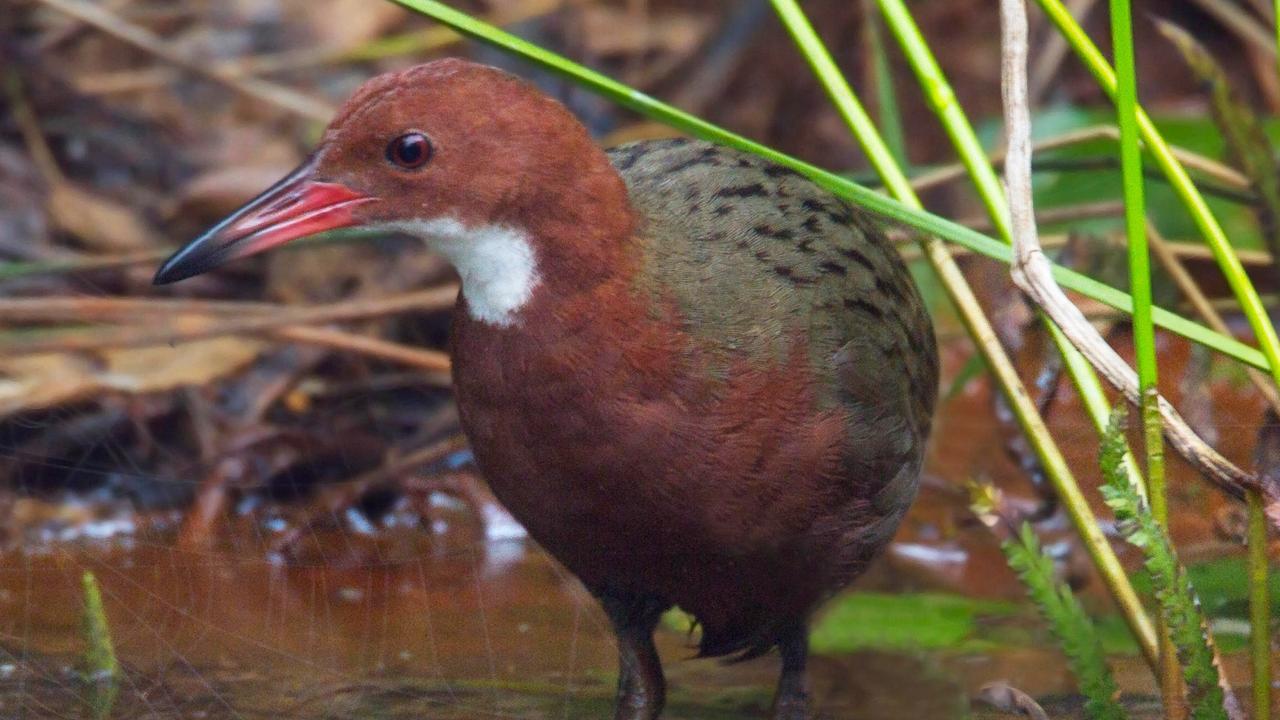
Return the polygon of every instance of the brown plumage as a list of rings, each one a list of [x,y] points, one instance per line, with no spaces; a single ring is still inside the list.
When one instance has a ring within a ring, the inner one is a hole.
[[[443,61],[372,81],[351,100],[307,166],[290,183],[312,182],[337,199],[304,229],[360,224],[416,230],[459,263],[464,287],[453,320],[454,383],[463,425],[493,491],[538,541],[600,598],[620,638],[619,718],[653,718],[661,710],[663,685],[651,634],[660,613],[675,603],[696,616],[703,628],[702,655],[746,657],[781,646],[784,666],[774,716],[793,719],[806,714],[802,679],[807,619],[822,601],[846,585],[889,540],[915,494],[937,386],[937,358],[930,320],[901,260],[868,216],[789,170],[740,152],[690,140],[645,142],[601,152],[565,108],[503,72],[457,61]],[[258,201],[165,265],[159,280],[176,279],[236,255],[237,241],[251,249],[284,241],[243,218],[286,211],[309,191],[295,188]],[[430,137],[430,162],[421,170],[401,161],[396,147]],[[497,263],[520,269],[534,268],[521,284],[484,274]]]

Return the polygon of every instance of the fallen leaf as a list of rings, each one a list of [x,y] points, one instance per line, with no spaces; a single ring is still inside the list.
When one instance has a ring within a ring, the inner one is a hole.
[[[1003,712],[1016,714],[1036,720],[1048,720],[1048,716],[1035,700],[1024,692],[1013,687],[1005,681],[994,681],[983,686],[978,690],[977,698]]]
[[[134,394],[169,391],[183,386],[206,384],[237,371],[255,359],[266,343],[247,337],[223,337],[182,343],[174,347],[152,347],[112,350],[96,355],[77,353],[54,353],[19,357],[0,361],[0,417],[27,410],[53,407],[107,392]]]
[[[89,250],[104,253],[134,252],[159,246],[157,238],[147,223],[133,210],[119,203],[83,189],[69,182],[57,182],[53,187],[47,200],[46,208],[55,227],[74,236]]]

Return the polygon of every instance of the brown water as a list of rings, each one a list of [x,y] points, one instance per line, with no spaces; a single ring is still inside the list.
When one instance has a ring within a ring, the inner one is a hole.
[[[89,691],[73,672],[83,645],[80,630],[80,573],[90,567],[101,581],[118,653],[127,666],[114,717],[472,718],[592,718],[608,716],[615,652],[602,617],[580,587],[541,554],[509,540],[446,556],[396,558],[359,568],[284,567],[222,554],[189,554],[149,545],[118,553],[56,553],[7,563],[0,605],[5,658],[0,663],[0,718],[87,717]],[[940,654],[869,652],[815,658],[811,675],[818,705],[833,718],[963,717],[979,685],[1006,676],[1035,694],[1068,692],[1071,683],[1052,649],[1024,648],[1000,653]],[[762,717],[768,705],[777,662],[771,657],[731,666],[694,659],[683,635],[667,629],[658,634],[672,689],[668,718]],[[1137,680],[1140,692],[1145,682],[1135,660],[1123,661]]]
[[[81,630],[81,573],[92,569],[101,585],[124,678],[113,718],[601,718],[610,715],[615,651],[602,615],[579,585],[539,550],[522,539],[489,539],[475,517],[445,504],[430,530],[398,529],[368,535],[347,529],[308,534],[287,561],[274,557],[272,532],[245,524],[235,526],[217,548],[198,553],[176,550],[163,523],[141,523],[142,530],[102,540],[33,544],[0,558],[0,718],[90,718],[90,687],[76,675],[85,646]],[[1002,450],[1006,432],[994,421],[985,384],[980,381],[943,406],[922,497],[890,551],[858,585],[864,589],[950,592],[989,598],[1022,597],[990,534],[965,511],[964,480],[989,479],[1030,504],[1024,476]],[[829,718],[1006,717],[971,701],[983,683],[1003,679],[1045,701],[1053,717],[1081,717],[1071,678],[1049,640],[1006,647],[860,651],[815,657],[811,672],[816,705]],[[671,628],[658,633],[670,684],[669,719],[765,717],[778,666],[773,656],[731,666],[693,658],[686,636]],[[1175,468],[1175,530],[1187,556],[1208,557],[1237,552],[1219,527],[1224,510],[1215,495]],[[1223,432],[1219,445],[1229,457],[1247,463],[1259,405],[1245,387],[1215,380],[1210,408]],[[1084,481],[1093,484],[1096,440],[1068,393],[1050,422]],[[1047,546],[1063,545],[1065,574],[1078,580],[1094,610],[1106,612],[1106,602],[1064,523],[1050,520],[1041,529]],[[1151,676],[1138,658],[1117,656],[1117,672],[1135,717],[1156,717]],[[1170,342],[1167,376],[1176,380],[1186,348]],[[1245,677],[1242,659],[1232,655],[1227,664],[1238,683]],[[962,361],[959,350],[946,358],[952,373]]]

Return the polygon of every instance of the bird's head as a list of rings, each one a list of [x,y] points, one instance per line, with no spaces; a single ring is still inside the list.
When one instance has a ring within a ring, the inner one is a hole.
[[[480,298],[480,310],[500,319],[526,297],[537,280],[538,223],[573,223],[574,207],[591,206],[590,195],[602,185],[615,191],[621,183],[583,127],[563,106],[512,75],[494,68],[449,58],[368,80],[344,105],[314,151],[300,167],[171,256],[156,273],[155,284],[175,282],[305,236],[346,227],[392,230],[417,235],[451,260],[459,270],[469,301],[468,284],[489,286],[492,297]]]

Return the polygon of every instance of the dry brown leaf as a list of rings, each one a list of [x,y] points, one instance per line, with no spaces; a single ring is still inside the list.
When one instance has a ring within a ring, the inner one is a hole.
[[[217,219],[230,214],[244,203],[275,183],[293,169],[293,164],[270,163],[254,165],[228,164],[198,175],[184,185],[180,193],[165,212],[166,217],[210,218]]]
[[[59,229],[76,237],[87,248],[96,252],[110,253],[133,252],[156,247],[160,244],[151,229],[135,211],[119,203],[95,194],[68,182],[58,182],[53,186],[47,201],[47,209],[53,224]]]
[[[605,56],[642,54],[655,52],[682,55],[692,52],[710,28],[710,17],[688,13],[667,13],[649,18],[647,22],[635,22],[634,18],[626,9],[592,4],[581,9],[582,31],[580,35],[592,53]]]
[[[114,350],[95,355],[72,353],[55,353],[0,359],[0,417],[24,410],[47,408],[106,392],[117,392],[130,394],[169,391],[183,386],[206,384],[238,370],[253,360],[266,344],[255,339],[242,337],[224,337],[183,343],[170,348],[165,346]]]
[[[1048,720],[1048,716],[1035,700],[1026,693],[1012,686],[1005,681],[994,681],[983,686],[978,690],[977,698],[1003,712],[1015,714],[1035,720]]]
[[[402,28],[407,24],[408,12],[392,3],[370,3],[365,0],[328,0],[321,3],[309,2],[299,17],[309,18],[319,44],[326,47],[353,48],[378,38],[388,31]]]

